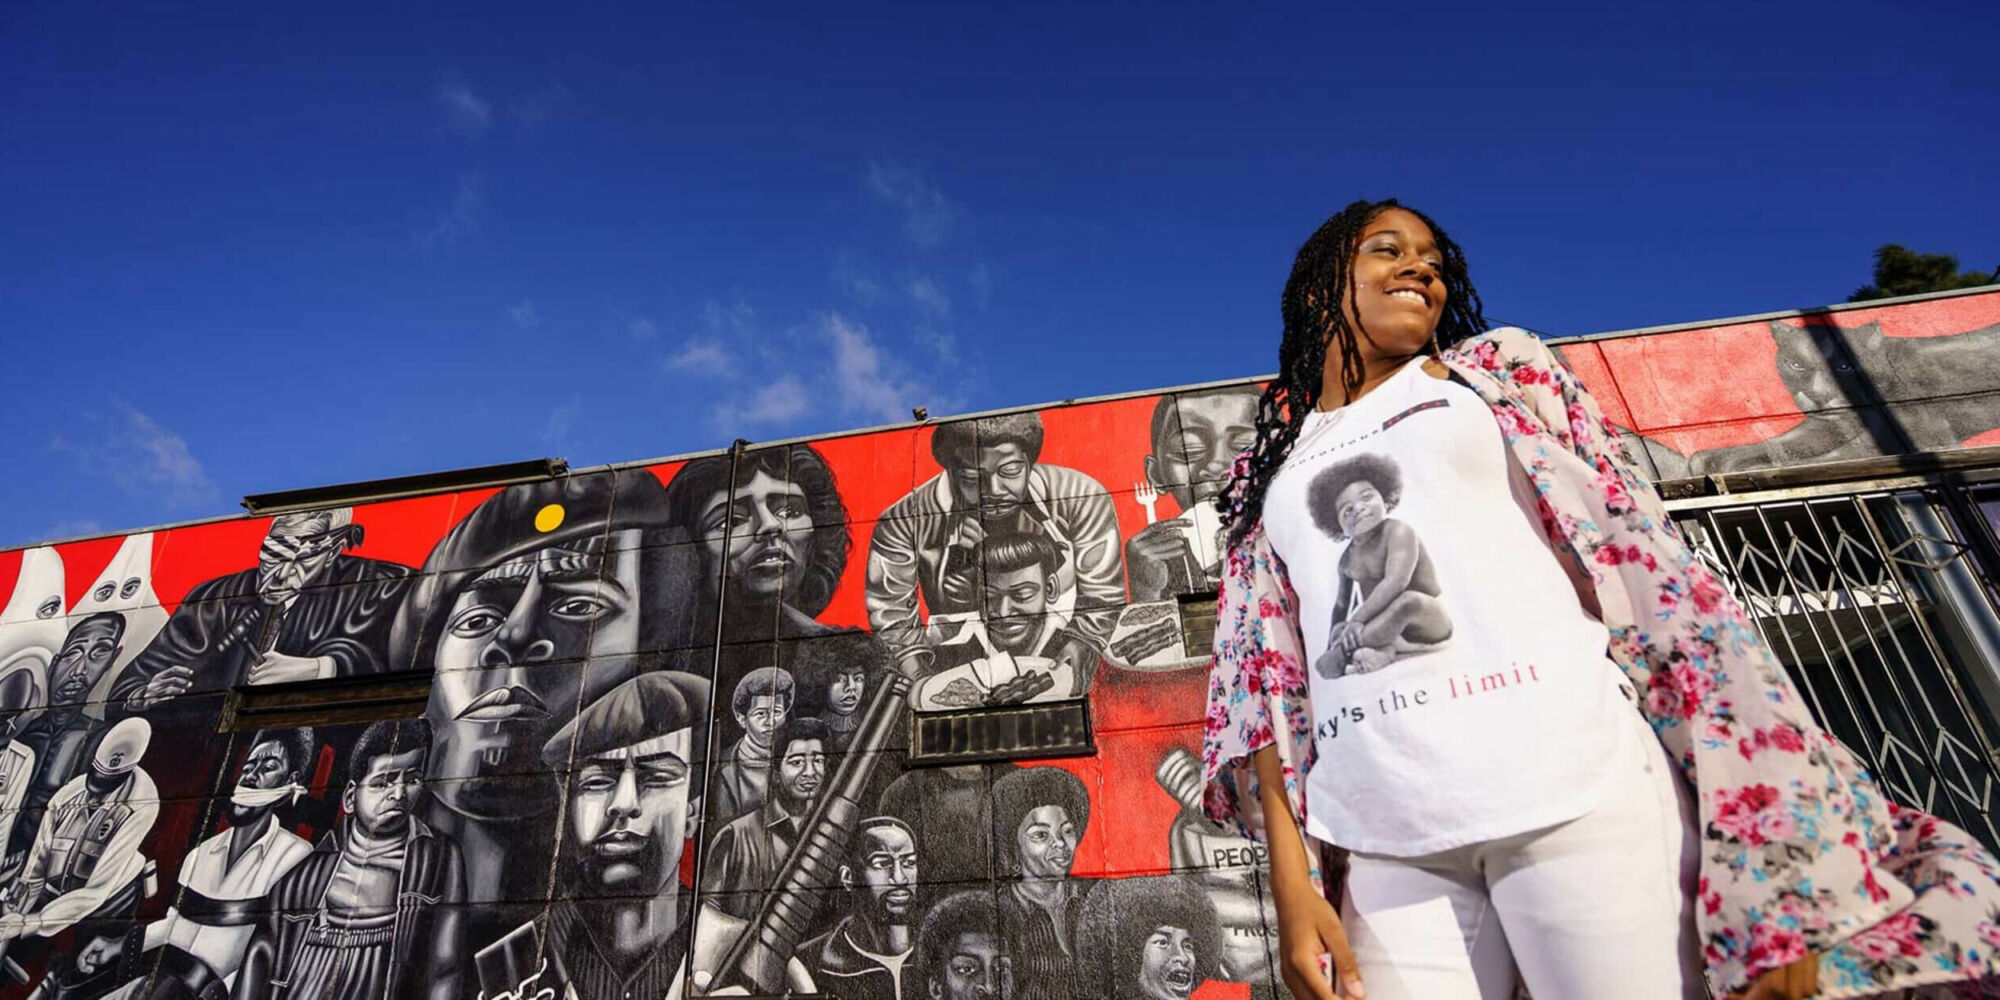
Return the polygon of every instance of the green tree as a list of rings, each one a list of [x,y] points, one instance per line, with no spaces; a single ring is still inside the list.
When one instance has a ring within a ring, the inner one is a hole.
[[[1875,251],[1874,282],[1858,289],[1848,298],[1849,302],[1861,301],[1972,287],[1993,283],[1996,272],[1960,271],[1958,258],[1948,254],[1919,254],[1899,244],[1884,244]]]

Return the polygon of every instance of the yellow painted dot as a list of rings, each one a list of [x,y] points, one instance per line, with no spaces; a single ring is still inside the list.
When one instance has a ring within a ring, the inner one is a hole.
[[[552,503],[545,506],[536,513],[534,520],[534,526],[540,532],[546,533],[554,530],[562,524],[565,516],[565,510],[561,505]]]

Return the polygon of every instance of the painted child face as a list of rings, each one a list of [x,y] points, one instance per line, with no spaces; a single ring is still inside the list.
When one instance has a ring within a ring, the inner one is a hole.
[[[1336,499],[1337,517],[1343,533],[1350,539],[1378,528],[1386,517],[1387,508],[1384,498],[1372,483],[1365,481],[1355,481],[1343,489]]]
[[[1149,935],[1144,944],[1139,973],[1139,985],[1144,996],[1157,1000],[1187,1000],[1195,985],[1196,954],[1191,935],[1181,927],[1159,926]]]
[[[968,931],[960,934],[943,963],[942,984],[934,979],[929,983],[929,993],[933,1000],[1010,1000],[1012,983],[1008,959],[1000,951],[996,935],[983,931]]]
[[[1037,879],[1063,878],[1069,874],[1080,835],[1062,806],[1044,805],[1029,811],[1016,830],[1016,846],[1023,877]]]
[[[811,556],[813,528],[805,490],[759,470],[749,482],[736,490],[733,500],[727,491],[717,492],[705,507],[698,523],[710,560],[722,560],[726,574],[746,594],[760,600],[778,600],[789,589],[797,588]]]
[[[346,805],[364,832],[379,837],[397,833],[404,829],[423,788],[425,753],[421,748],[400,753],[377,756],[370,760],[367,772],[359,782],[350,782],[344,797]]]
[[[847,716],[858,710],[865,692],[865,672],[857,669],[849,670],[844,669],[834,676],[827,695],[828,708],[838,715]]]
[[[760,746],[768,746],[775,732],[789,717],[790,699],[774,695],[752,696],[747,712],[737,713],[737,721],[753,744]]]

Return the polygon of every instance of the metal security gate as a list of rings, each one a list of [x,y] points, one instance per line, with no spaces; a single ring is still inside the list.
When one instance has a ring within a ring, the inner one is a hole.
[[[1752,498],[1711,497],[1673,504],[1676,519],[1698,553],[1732,584],[1821,723],[1863,759],[1891,797],[1955,822],[1994,849],[2000,849],[2000,829],[1991,813],[2000,774],[2000,617],[1995,613],[1994,568],[1979,556],[1995,550],[1974,488],[1909,478],[1896,482],[1776,491]]]

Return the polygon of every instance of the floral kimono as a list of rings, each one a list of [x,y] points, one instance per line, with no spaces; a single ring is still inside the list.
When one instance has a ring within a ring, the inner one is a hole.
[[[1853,756],[1818,725],[1740,605],[1683,541],[1654,490],[1635,472],[1614,430],[1572,372],[1536,336],[1511,328],[1492,331],[1445,353],[1442,361],[1486,402],[1500,425],[1510,453],[1532,479],[1542,525],[1560,559],[1574,559],[1580,587],[1592,588],[1611,638],[1610,655],[1643,696],[1641,710],[1697,794],[1701,853],[1697,913],[1706,962],[1717,985],[1733,991],[1770,969],[1819,952],[1822,998],[1854,997],[1928,984],[1970,981],[2000,974],[2000,864],[1963,830],[1890,801]],[[1205,810],[1211,819],[1251,837],[1240,812],[1260,808],[1252,753],[1275,744],[1295,821],[1304,829],[1303,774],[1314,764],[1314,728],[1296,596],[1261,524],[1227,554],[1220,594],[1204,738]]]

